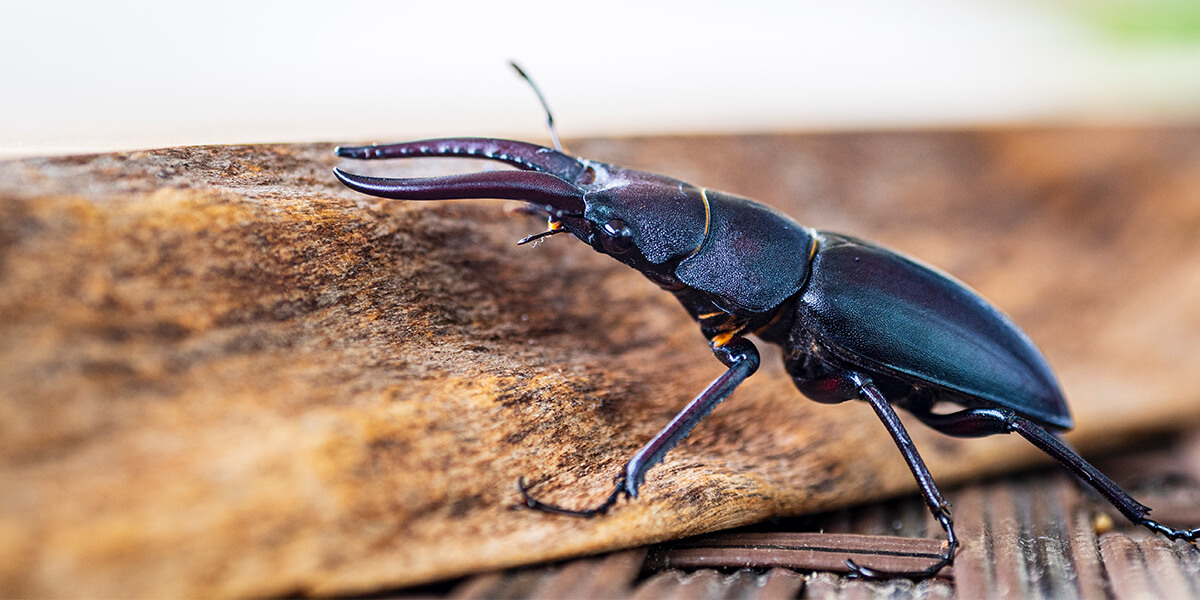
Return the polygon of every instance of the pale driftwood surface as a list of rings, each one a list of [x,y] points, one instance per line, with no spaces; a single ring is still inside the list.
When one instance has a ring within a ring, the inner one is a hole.
[[[344,190],[329,176],[332,145],[191,148],[0,163],[0,548],[0,596],[232,596],[361,592],[662,540],[788,513],[813,511],[910,491],[912,478],[867,406],[817,406],[796,394],[771,350],[761,370],[648,477],[642,499],[602,519],[582,521],[512,510],[517,476],[525,475],[553,500],[579,506],[600,499],[621,462],[720,370],[694,326],[671,298],[630,270],[561,235],[531,249],[512,244],[541,225],[491,202],[423,204],[375,201]],[[1200,133],[1189,131],[1012,131],[653,139],[577,142],[575,154],[652,170],[758,198],[811,225],[871,237],[937,264],[980,290],[1010,313],[1046,351],[1071,397],[1079,431],[1071,439],[1085,450],[1200,422],[1195,382],[1200,356]],[[935,474],[944,482],[1027,465],[1039,455],[1016,438],[955,442],[914,425],[912,433]],[[481,167],[476,162],[371,164],[370,171],[399,175]]]

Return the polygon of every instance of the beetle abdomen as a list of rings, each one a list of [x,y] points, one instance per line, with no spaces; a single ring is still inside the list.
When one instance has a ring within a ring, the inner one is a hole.
[[[797,306],[802,320],[817,338],[842,358],[859,366],[927,384],[1013,410],[1025,416],[1058,428],[1071,428],[1072,422],[1065,400],[1045,358],[1024,333],[1004,315],[964,285],[928,267],[885,249],[842,235],[821,233],[809,280]]]

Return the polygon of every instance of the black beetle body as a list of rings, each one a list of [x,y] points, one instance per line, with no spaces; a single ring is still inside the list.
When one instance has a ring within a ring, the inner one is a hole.
[[[964,406],[1006,408],[1056,430],[1073,427],[1068,408],[1047,362],[1028,337],[1000,312],[967,287],[945,275],[891,251],[844,236],[826,235],[813,261],[811,281],[797,301],[797,318],[803,325],[794,329],[785,347],[793,350],[807,334],[846,363],[846,367],[874,374],[877,384],[889,378],[912,387],[908,395],[894,389],[888,396],[894,404],[906,397],[928,396],[928,400],[949,400]],[[798,378],[811,360],[804,355],[789,355],[789,372]],[[819,392],[806,394],[817,399]]]
[[[758,367],[759,355],[748,334],[783,347],[786,368],[801,392],[813,400],[830,404],[858,398],[869,403],[887,428],[915,476],[927,505],[948,534],[945,554],[925,571],[885,574],[847,561],[853,575],[930,577],[952,561],[958,543],[948,507],[891,405],[903,407],[929,426],[952,436],[969,437],[1016,432],[1048,453],[1110,500],[1127,518],[1165,536],[1195,543],[1200,529],[1174,530],[1148,518],[1148,510],[1050,433],[1072,427],[1067,405],[1046,360],[1024,333],[979,295],[946,275],[892,251],[849,236],[813,230],[766,206],[734,195],[708,190],[664,176],[569,156],[557,150],[523,142],[477,138],[451,138],[378,146],[338,148],[339,156],[359,159],[447,156],[484,158],[504,162],[521,169],[430,178],[392,179],[358,176],[335,168],[335,175],[350,188],[381,197],[412,200],[495,198],[523,200],[550,217],[550,230],[526,240],[564,231],[637,270],[679,298],[727,369],[628,462],[613,492],[597,507],[586,510],[565,509],[534,500],[519,483],[526,507],[578,516],[605,514],[622,495],[635,498],[647,471]],[[958,407],[957,412],[934,411],[947,405]]]

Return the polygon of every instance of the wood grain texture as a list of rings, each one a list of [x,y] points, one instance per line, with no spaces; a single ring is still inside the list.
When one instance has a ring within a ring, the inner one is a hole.
[[[1115,514],[1113,507],[1058,468],[1050,467],[1040,471],[1013,474],[948,489],[946,498],[953,504],[963,545],[952,570],[918,583],[903,579],[864,581],[844,576],[845,566],[832,558],[892,562],[898,554],[925,553],[938,547],[940,529],[917,494],[815,515],[776,519],[737,529],[686,538],[632,551],[478,575],[439,585],[387,591],[387,597],[404,598],[538,598],[546,595],[519,592],[518,587],[538,591],[583,568],[602,579],[617,582],[603,597],[644,597],[667,598],[699,596],[695,582],[706,581],[706,598],[914,598],[1025,598],[1078,599],[1196,597],[1200,590],[1200,549],[1181,541],[1172,543],[1122,519],[1098,529],[1099,517]],[[1151,447],[1125,448],[1100,459],[1099,467],[1115,475],[1171,524],[1200,523],[1193,513],[1200,502],[1200,480],[1186,476],[1195,464],[1187,459],[1200,444],[1197,428],[1191,435],[1156,441]],[[640,577],[630,580],[629,561],[645,555]],[[584,584],[557,597],[592,597]],[[735,582],[757,582],[752,590]],[[782,589],[771,582],[793,582]],[[1190,509],[1192,518],[1179,518]]]
[[[866,405],[820,406],[799,397],[772,351],[764,354],[764,367],[649,476],[641,499],[600,520],[580,521],[513,510],[516,477],[525,475],[547,499],[579,506],[600,499],[624,459],[721,370],[681,308],[639,275],[567,238],[519,249],[512,242],[541,227],[534,219],[504,214],[497,202],[376,203],[333,182],[331,145],[186,148],[0,163],[0,526],[0,596],[233,596],[362,592],[668,539],[786,514],[832,508],[910,491],[912,478]],[[939,266],[982,291],[1026,328],[1059,372],[1076,415],[1078,445],[1086,450],[1200,422],[1200,405],[1188,374],[1200,371],[1200,215],[1200,135],[1195,131],[1009,131],[596,140],[572,144],[575,154],[664,173],[760,199],[814,226],[875,238]],[[1039,456],[1018,439],[950,440],[917,426],[911,432],[936,476],[945,482],[1021,467]],[[466,161],[415,161],[361,166],[364,173],[423,174],[481,167]]]

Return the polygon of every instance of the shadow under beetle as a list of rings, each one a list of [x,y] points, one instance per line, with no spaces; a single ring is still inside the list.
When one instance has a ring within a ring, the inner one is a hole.
[[[520,200],[549,217],[549,228],[518,243],[565,232],[638,271],[675,297],[698,323],[716,358],[728,368],[629,460],[609,497],[593,509],[571,510],[535,500],[519,481],[524,504],[534,509],[586,518],[604,514],[623,496],[634,499],[648,471],[759,366],[759,353],[747,334],[783,347],[786,371],[804,396],[824,404],[856,399],[868,402],[888,431],[914,475],[924,500],[948,536],[943,555],[925,570],[899,573],[882,572],[846,561],[852,575],[863,577],[930,577],[952,562],[958,544],[949,507],[892,406],[903,408],[930,427],[953,437],[978,437],[1016,432],[1051,456],[1109,500],[1126,518],[1170,539],[1196,543],[1200,529],[1173,529],[1147,517],[1150,511],[1057,438],[1056,433],[1073,427],[1066,401],[1043,355],[1011,320],[963,284],[912,259],[865,240],[806,227],[777,211],[748,199],[663,176],[570,156],[561,151],[555,134],[556,149],[519,141],[479,138],[451,138],[336,149],[345,158],[471,157],[504,162],[519,170],[401,179],[361,176],[334,169],[335,176],[350,189],[383,198],[417,200],[484,198]]]

